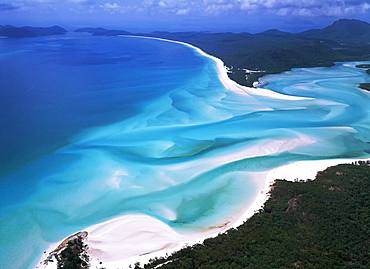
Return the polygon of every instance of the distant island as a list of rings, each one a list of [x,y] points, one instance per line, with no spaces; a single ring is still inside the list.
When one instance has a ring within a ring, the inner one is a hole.
[[[341,19],[322,29],[316,29],[298,33],[283,32],[275,29],[256,34],[244,33],[219,33],[197,32],[181,32],[173,33],[167,32],[135,33],[119,30],[109,30],[102,28],[82,28],[75,31],[80,32],[87,32],[97,36],[130,35],[150,36],[186,42],[196,46],[208,53],[221,59],[230,69],[229,77],[241,85],[252,86],[264,75],[287,71],[293,68],[306,67],[333,66],[335,62],[344,61],[370,60],[370,24],[357,20]]]
[[[67,30],[59,26],[43,27],[33,27],[29,26],[19,27],[9,25],[1,26],[0,24],[0,36],[11,38],[15,38],[36,37],[40,36],[61,35],[67,33]]]

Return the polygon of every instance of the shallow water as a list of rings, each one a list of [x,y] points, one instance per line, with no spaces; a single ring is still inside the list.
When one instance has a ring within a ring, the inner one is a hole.
[[[296,69],[282,74],[263,77],[266,87],[280,93],[313,98],[299,101],[288,101],[250,95],[239,95],[225,88],[219,80],[216,66],[212,60],[185,46],[160,41],[118,37],[67,36],[60,38],[44,38],[13,40],[0,40],[0,103],[2,110],[0,118],[1,129],[0,176],[0,262],[1,268],[29,268],[36,262],[49,243],[57,241],[76,231],[119,215],[130,213],[144,213],[158,218],[178,230],[199,230],[221,223],[247,206],[257,194],[259,181],[255,174],[298,160],[317,160],[331,158],[358,158],[368,156],[370,151],[370,120],[369,93],[357,89],[357,84],[370,80],[369,76],[362,70],[354,68],[354,63],[339,64],[330,68]]]

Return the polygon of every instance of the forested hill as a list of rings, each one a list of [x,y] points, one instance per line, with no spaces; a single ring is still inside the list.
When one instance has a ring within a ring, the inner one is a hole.
[[[237,229],[233,229],[215,238],[206,240],[204,244],[186,248],[167,258],[156,260],[143,268],[184,269],[222,269],[226,268],[239,269],[275,269],[302,268],[306,269],[339,268],[356,268],[361,269],[370,268],[370,167],[365,162],[360,165],[339,165],[318,173],[316,180],[307,182],[288,182],[280,179],[275,183],[269,199],[262,210]]]
[[[319,29],[306,31],[298,35],[303,37],[330,40],[347,44],[351,44],[355,45],[360,44],[370,44],[370,25],[366,22],[357,20],[345,19],[340,20],[336,21],[331,25],[322,29]]]

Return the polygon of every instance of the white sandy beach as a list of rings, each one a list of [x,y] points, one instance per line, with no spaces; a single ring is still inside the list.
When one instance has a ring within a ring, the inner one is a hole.
[[[157,219],[147,215],[140,214],[124,215],[84,229],[89,233],[86,243],[90,246],[88,252],[91,257],[92,269],[101,266],[109,269],[126,268],[135,262],[146,263],[150,259],[168,254],[180,249],[184,246],[202,242],[207,238],[213,237],[231,228],[238,227],[260,209],[268,198],[271,185],[275,179],[282,179],[293,180],[297,178],[302,179],[314,179],[317,172],[326,169],[327,167],[343,163],[352,163],[353,159],[337,159],[333,160],[305,161],[291,163],[263,173],[254,173],[258,194],[252,203],[246,206],[244,210],[223,223],[216,224],[208,229],[186,233],[181,233],[174,230],[168,225]],[[242,86],[229,79],[224,63],[219,59],[206,53],[197,47],[183,42],[151,37],[135,36],[131,37],[152,39],[184,45],[192,48],[202,55],[212,59],[217,65],[220,79],[225,87],[239,94],[245,94],[291,101],[305,100],[309,98],[279,94],[270,90]],[[253,152],[239,152],[228,160],[223,159],[218,161],[232,161],[253,156],[259,156],[287,151],[316,142],[310,138],[301,136],[296,140],[277,141],[253,148]],[[36,268],[57,268],[54,263],[47,266],[40,266]],[[48,252],[52,251],[60,243],[55,243],[50,246]],[[169,216],[174,212],[167,212]],[[43,255],[42,260],[47,256]]]
[[[286,95],[282,94],[266,89],[260,88],[256,88],[248,87],[240,85],[228,77],[228,71],[223,61],[216,57],[208,54],[201,49],[197,47],[190,44],[184,42],[165,39],[161,38],[141,36],[131,36],[127,35],[121,37],[129,37],[138,38],[149,39],[167,42],[179,44],[189,47],[197,51],[201,55],[208,58],[212,59],[216,63],[220,80],[226,88],[236,93],[241,94],[246,94],[258,96],[264,96],[270,98],[291,101],[310,100],[311,98],[295,96]]]

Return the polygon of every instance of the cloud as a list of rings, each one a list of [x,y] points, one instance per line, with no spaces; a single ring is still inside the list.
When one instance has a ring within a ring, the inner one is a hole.
[[[118,11],[122,8],[118,3],[114,2],[115,3],[111,3],[107,2],[109,3],[105,3],[100,6],[105,10],[113,13]]]
[[[268,0],[264,1],[254,0],[241,0],[241,9],[247,12],[262,11],[262,10],[283,16],[289,15],[306,17],[309,16],[334,16],[338,17],[341,16],[365,13],[370,10],[370,4],[368,1],[352,0],[303,0],[299,1],[291,0]]]
[[[0,11],[8,11],[15,10],[19,9],[19,7],[12,4],[4,3],[0,3]]]
[[[186,14],[190,13],[191,10],[188,8],[184,8],[182,9],[178,9],[176,12],[177,15],[188,15]]]
[[[179,15],[197,14],[200,15],[217,15],[231,12],[250,13],[254,12],[256,13],[261,12],[284,16],[289,15],[305,17],[312,16],[340,16],[365,13],[370,11],[370,0],[263,0],[265,1],[257,0],[144,0],[146,1],[122,0],[117,2],[121,7],[125,7],[143,11],[148,10],[160,13],[167,13]]]
[[[370,0],[262,0],[162,0],[145,0],[141,1],[135,0],[67,0],[63,1],[57,0],[20,0],[6,1],[0,5],[0,10],[10,10],[17,9],[18,5],[23,6],[34,6],[47,8],[54,7],[68,8],[82,12],[89,10],[95,10],[96,12],[123,13],[133,14],[136,13],[144,13],[160,15],[170,14],[182,16],[187,15],[214,16],[235,12],[241,14],[258,13],[267,13],[282,16],[298,16],[302,17],[323,16],[334,16],[338,17],[348,15],[358,15],[366,13],[370,11]],[[17,6],[13,6],[14,2]]]

